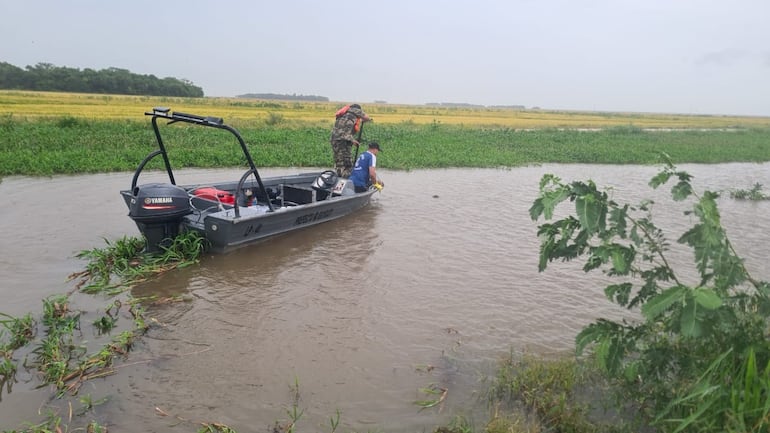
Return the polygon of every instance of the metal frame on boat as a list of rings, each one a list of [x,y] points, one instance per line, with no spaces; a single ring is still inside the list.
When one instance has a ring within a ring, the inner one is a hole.
[[[367,205],[376,189],[372,187],[364,193],[355,193],[352,182],[340,178],[331,170],[262,178],[240,133],[234,128],[225,124],[222,118],[174,112],[164,107],[157,107],[144,114],[151,117],[158,148],[146,156],[134,173],[130,189],[119,191],[129,208],[129,215],[146,239],[148,252],[158,252],[183,230],[195,230],[207,239],[213,252],[223,252],[259,241],[271,236],[343,217]],[[249,167],[239,180],[177,186],[165,144],[158,125],[158,120],[166,120],[169,124],[180,122],[227,131],[236,137]],[[138,184],[139,178],[147,163],[158,156],[162,157],[169,183],[156,183]]]

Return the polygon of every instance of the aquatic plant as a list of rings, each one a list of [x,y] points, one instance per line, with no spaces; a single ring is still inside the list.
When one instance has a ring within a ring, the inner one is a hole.
[[[291,405],[286,411],[289,417],[289,421],[283,426],[281,431],[288,433],[292,433],[295,432],[297,422],[298,422],[304,413],[304,409],[300,409],[299,405],[301,400],[300,395],[299,379],[295,377],[294,385],[290,387],[292,400]]]
[[[81,312],[72,310],[67,295],[55,295],[45,299],[41,322],[45,324],[45,331],[43,336],[36,340],[34,334],[23,345],[34,345],[31,350],[32,358],[27,358],[24,364],[25,368],[37,369],[40,373],[39,378],[42,383],[54,385],[57,398],[77,394],[82,384],[89,380],[114,374],[113,361],[118,356],[126,356],[131,349],[137,337],[147,331],[148,327],[143,316],[143,310],[134,299],[127,302],[114,301],[107,309],[106,316],[117,322],[120,310],[127,304],[129,314],[135,320],[133,329],[125,330],[113,337],[96,352],[89,354],[79,333]],[[84,430],[88,432],[106,432],[108,428],[92,420],[83,427],[77,427],[72,418],[72,402],[69,402],[69,416],[64,420],[58,413],[58,409],[49,410],[45,420],[37,425],[29,423],[21,429],[11,432],[46,433],[64,431]],[[7,383],[7,392],[11,393],[11,387],[15,380],[14,376],[18,367],[7,352],[0,360],[0,391]],[[89,394],[79,398],[81,408],[75,412],[79,416],[83,416],[96,406],[105,403],[107,399],[93,400]],[[29,314],[20,323],[34,323]],[[28,329],[28,324],[18,329]],[[23,346],[14,345],[15,350]],[[24,331],[24,335],[30,335],[28,331]],[[17,323],[10,320],[6,323]]]
[[[72,413],[70,412],[67,419],[63,419],[58,408],[46,409],[45,420],[37,424],[27,423],[20,429],[8,430],[4,430],[4,433],[59,433],[73,431],[84,431],[88,433],[108,433],[108,428],[94,420],[87,422],[86,426],[81,428],[72,428]],[[79,417],[85,415],[88,411],[92,409],[93,405],[87,409],[81,409],[78,413]]]
[[[226,425],[219,423],[202,423],[202,427],[197,430],[197,433],[237,433],[237,431]]]
[[[750,190],[739,189],[730,191],[730,196],[735,199],[748,200],[757,201],[762,200],[766,200],[770,199],[770,197],[762,191],[763,186],[759,183],[755,183]]]
[[[114,328],[118,318],[112,316],[108,314],[103,315],[92,323],[95,328],[101,333],[107,333]]]
[[[330,417],[330,429],[331,427],[330,433],[335,433],[337,430],[339,426],[341,416],[341,412],[338,408],[335,412],[335,415]]]
[[[89,260],[85,270],[69,275],[71,280],[78,279],[77,288],[86,293],[95,293],[106,292],[112,294],[116,294],[137,283],[170,270],[187,266],[196,263],[201,255],[207,247],[206,239],[194,231],[185,231],[174,238],[168,246],[161,246],[163,252],[156,254],[144,253],[145,241],[142,237],[131,237],[125,236],[113,242],[106,239],[107,247],[81,251],[77,257]]]
[[[132,348],[136,338],[149,329],[140,300],[134,299],[114,300],[105,309],[103,314],[91,322],[99,334],[109,333],[118,325],[121,309],[133,318],[133,327],[114,336],[96,352],[88,354],[84,341],[80,341],[81,312],[71,308],[69,294],[58,294],[44,299],[41,322],[45,327],[44,334],[35,342],[35,322],[31,314],[18,319],[2,314],[0,338],[3,355],[0,359],[0,385],[8,384],[9,393],[17,367],[9,355],[16,349],[34,343],[31,353],[35,356],[25,364],[38,370],[43,383],[54,385],[59,398],[66,393],[76,395],[82,384],[91,379],[114,374],[113,361],[118,356],[126,356]],[[81,252],[80,257],[91,258],[85,270],[70,277],[81,279],[76,286],[85,292],[114,294],[121,292],[131,284],[154,275],[196,262],[205,246],[205,242],[200,236],[187,232],[173,240],[163,253],[156,255],[143,254],[144,240],[140,238],[124,238],[114,242],[107,241],[109,247]],[[24,431],[36,432],[60,429],[62,425],[61,418],[52,414],[48,420],[38,425],[32,425]],[[91,431],[107,431],[104,427],[95,422],[86,427]],[[81,402],[88,411],[96,403],[85,397]]]
[[[606,396],[606,382],[597,377],[598,372],[592,359],[580,360],[568,356],[546,357],[527,353],[515,354],[512,350],[507,357],[501,361],[487,391],[488,404],[494,409],[491,419],[487,424],[487,432],[565,431],[576,432],[623,432],[626,427],[623,422],[596,415],[611,401]]]
[[[30,313],[18,319],[3,313],[0,313],[0,327],[0,353],[12,351],[27,344],[35,336],[36,324]],[[8,335],[6,338],[6,331]]]
[[[4,387],[6,393],[10,393],[12,389],[12,385],[16,382],[16,377],[17,367],[15,363],[5,355],[0,358],[0,401],[2,401],[2,395]]]
[[[437,406],[440,406],[445,400],[448,393],[448,388],[442,387],[435,383],[432,383],[418,389],[419,393],[426,395],[427,399],[418,400],[414,401],[414,404],[420,407],[420,411]]]

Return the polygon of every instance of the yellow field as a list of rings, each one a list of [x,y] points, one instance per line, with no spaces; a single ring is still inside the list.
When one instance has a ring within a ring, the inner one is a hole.
[[[287,124],[319,124],[328,125],[333,121],[334,113],[344,103],[332,102],[293,102],[235,98],[182,98],[17,91],[0,91],[0,116],[10,116],[16,120],[66,116],[94,119],[126,119],[143,121],[143,113],[155,106],[165,106],[177,111],[224,118],[227,122],[244,123],[275,121]],[[728,128],[770,127],[770,117],[753,117],[634,113],[528,110],[493,108],[464,108],[362,103],[365,111],[379,123],[424,123],[459,124],[473,126],[492,126],[522,129],[549,128],[603,128],[613,126],[632,126],[642,128]]]

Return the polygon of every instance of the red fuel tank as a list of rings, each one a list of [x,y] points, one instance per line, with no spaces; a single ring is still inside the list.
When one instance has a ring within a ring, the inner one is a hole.
[[[205,187],[203,188],[199,188],[194,191],[193,194],[198,197],[212,200],[227,204],[233,205],[235,201],[235,196],[227,191],[211,187]]]

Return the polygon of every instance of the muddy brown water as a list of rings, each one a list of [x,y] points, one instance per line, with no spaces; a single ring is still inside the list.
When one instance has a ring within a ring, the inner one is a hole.
[[[553,263],[546,273],[537,272],[538,248],[536,225],[527,215],[543,173],[553,173],[565,180],[592,180],[609,187],[616,201],[636,203],[645,198],[655,199],[655,222],[666,229],[672,242],[695,221],[681,216],[685,206],[668,200],[666,191],[653,191],[646,185],[658,168],[643,166],[546,165],[511,169],[457,169],[402,172],[382,171],[387,186],[360,214],[269,240],[225,255],[205,256],[199,265],[178,270],[132,289],[132,296],[175,296],[183,301],[147,306],[153,326],[125,359],[116,360],[116,374],[84,384],[79,395],[110,399],[90,416],[118,432],[196,431],[198,422],[221,422],[241,432],[266,431],[277,421],[285,421],[292,402],[291,387],[299,383],[299,407],[304,409],[297,431],[329,431],[329,418],[340,412],[340,431],[429,431],[459,414],[481,423],[487,418],[483,392],[498,360],[510,352],[570,353],[576,333],[596,317],[618,318],[629,315],[604,299],[602,276],[581,273],[576,263]],[[83,268],[85,262],[74,256],[78,251],[105,246],[104,241],[138,234],[117,191],[129,185],[131,173],[40,178],[11,177],[1,180],[0,189],[5,205],[0,208],[0,312],[15,316],[42,311],[42,298],[73,289],[66,276]],[[719,202],[725,227],[755,276],[770,279],[765,263],[770,249],[770,203],[739,201],[724,197]],[[0,429],[12,429],[41,419],[37,410],[58,403],[48,388],[38,389],[34,373],[21,369],[10,393],[3,389],[0,404]],[[694,176],[697,189],[724,190],[770,184],[769,164],[681,165]],[[204,182],[240,176],[239,170],[190,170],[176,181]],[[443,405],[421,411],[413,402],[429,398],[418,390],[433,384],[449,390]],[[111,301],[108,297],[77,294],[72,308],[96,315]],[[692,260],[689,253],[673,251],[676,267]],[[292,173],[298,170],[273,169],[262,175]],[[83,339],[95,338],[83,323]],[[156,172],[141,181],[163,180]]]

